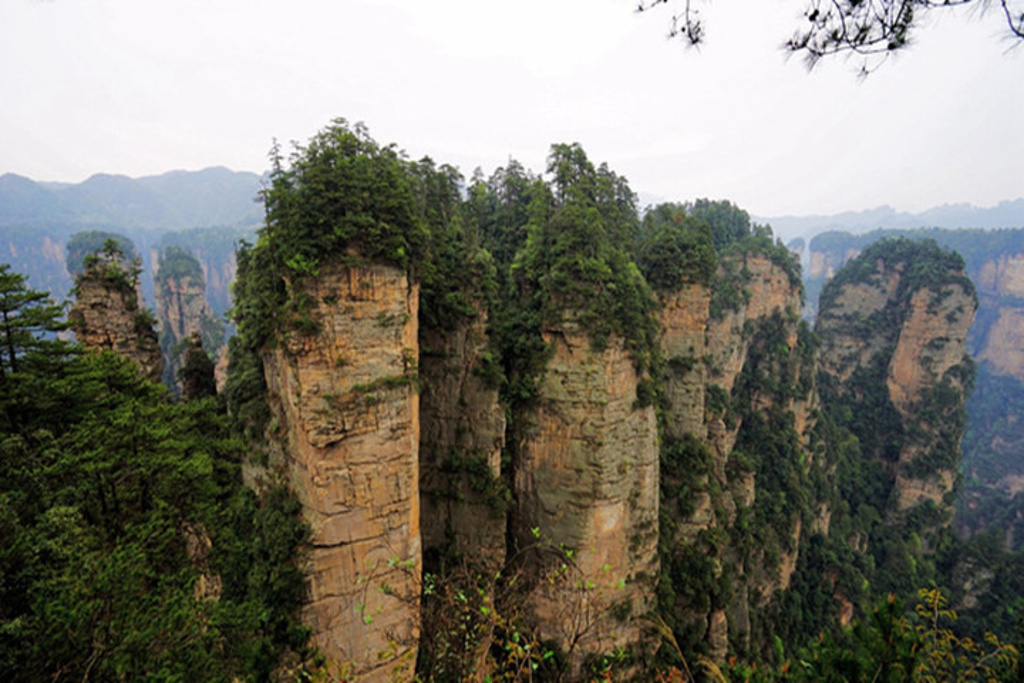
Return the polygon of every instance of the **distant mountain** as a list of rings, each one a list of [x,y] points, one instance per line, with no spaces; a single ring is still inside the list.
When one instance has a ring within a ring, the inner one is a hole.
[[[920,213],[899,212],[887,205],[868,210],[827,215],[766,217],[754,217],[755,222],[771,224],[775,234],[787,240],[797,237],[809,237],[827,231],[840,231],[858,234],[881,228],[906,230],[925,227],[990,229],[1024,227],[1024,197],[1009,201],[1004,201],[993,207],[979,207],[969,204],[949,204],[932,208]]]
[[[181,242],[181,233],[196,241],[195,247],[206,269],[216,312],[220,315],[229,305],[229,282],[234,272],[234,243],[253,234],[263,218],[262,207],[256,202],[263,180],[260,175],[217,167],[195,172],[175,171],[155,176],[137,178],[99,173],[78,184],[39,182],[11,173],[0,176],[0,263],[10,263],[15,271],[28,275],[30,287],[51,292],[58,299],[65,297],[73,284],[65,266],[67,240],[74,234],[85,231],[100,231],[120,234],[133,244],[142,260],[142,289],[148,304],[153,305],[154,252],[161,244]]]
[[[261,176],[248,172],[237,172],[221,167],[194,172],[174,171],[160,175],[133,179],[121,175],[98,174],[79,184],[42,183],[10,173],[0,176],[0,227],[22,228],[36,226],[70,229],[81,226],[103,226],[133,232],[140,230],[161,232],[224,225],[236,226],[260,222],[262,214],[256,200],[261,187]]]

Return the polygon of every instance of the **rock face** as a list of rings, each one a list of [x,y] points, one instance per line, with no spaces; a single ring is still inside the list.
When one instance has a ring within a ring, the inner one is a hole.
[[[221,330],[216,323],[205,293],[205,284],[199,262],[181,249],[173,248],[164,251],[160,259],[160,268],[155,278],[157,313],[161,331],[160,342],[164,357],[164,382],[173,387],[179,384],[177,375],[182,365],[182,345],[194,335],[204,340],[204,346],[216,359],[223,355],[223,346],[218,344]]]
[[[1018,303],[1024,296],[1024,253],[998,255],[983,264],[975,278],[982,307],[994,310],[993,320],[987,330],[984,341],[976,356],[977,360],[987,362],[997,374],[1010,376],[1024,382],[1024,345],[1020,344],[1024,336],[1024,309]]]
[[[813,388],[814,359],[799,348],[801,289],[784,269],[759,250],[749,250],[726,257],[709,289],[694,284],[672,294],[661,293],[662,352],[666,359],[664,436],[669,446],[661,475],[663,517],[672,521],[661,526],[661,534],[672,533],[670,561],[670,576],[706,575],[711,583],[695,595],[682,584],[672,610],[691,625],[687,638],[702,641],[712,656],[722,658],[732,649],[751,646],[753,614],[769,605],[777,591],[785,590],[796,567],[802,526],[798,512],[785,512],[774,528],[752,542],[746,524],[756,514],[760,488],[778,486],[778,482],[761,480],[766,463],[782,458],[811,462],[804,446],[816,395]],[[755,431],[767,424],[792,436],[788,451],[778,452]],[[731,587],[726,593],[718,592],[723,581]],[[750,426],[743,421],[753,415]]]
[[[667,364],[667,372],[664,391],[669,410],[665,423],[667,434],[680,439],[687,434],[701,436],[704,432],[705,389],[707,378],[707,370],[704,360],[707,348],[706,339],[709,317],[710,291],[705,285],[689,284],[680,290],[660,295],[661,350]]]
[[[538,539],[563,545],[542,563],[543,574],[531,597],[535,620],[543,637],[553,639],[569,654],[572,669],[578,672],[585,656],[606,653],[618,647],[635,648],[641,643],[641,617],[653,607],[653,585],[658,573],[657,546],[659,460],[655,408],[637,406],[637,387],[642,378],[620,340],[612,338],[604,350],[595,350],[584,331],[572,322],[564,322],[556,329],[548,329],[543,337],[555,348],[539,388],[540,398],[531,433],[522,445],[515,480],[521,543],[525,546]]]
[[[119,263],[96,260],[79,276],[76,286],[76,300],[69,314],[69,321],[77,339],[87,348],[95,350],[112,350],[132,360],[149,381],[160,382],[163,367],[160,349],[151,317],[140,304],[141,296],[138,290],[138,275],[136,271]]]
[[[504,485],[501,480],[501,453],[504,445],[506,421],[503,407],[499,405],[497,383],[489,381],[486,375],[490,355],[486,333],[486,316],[481,312],[476,318],[460,323],[454,330],[440,331],[421,328],[419,369],[422,386],[420,397],[420,481],[423,551],[454,551],[498,568],[504,562],[506,533]]]
[[[419,585],[421,566],[418,454],[420,430],[416,367],[418,355],[418,286],[410,283],[404,271],[381,265],[348,268],[323,264],[318,275],[290,284],[308,305],[305,313],[292,321],[294,330],[263,356],[269,403],[276,423],[270,430],[284,447],[287,470],[312,530],[312,547],[309,557],[310,597],[304,613],[318,647],[331,660],[365,681],[408,680],[414,664],[419,625]]]
[[[959,463],[959,445],[965,426],[963,413],[965,385],[971,375],[971,364],[965,353],[967,334],[977,306],[973,288],[962,270],[951,269],[948,265],[935,266],[931,278],[923,278],[912,258],[886,258],[869,251],[864,254],[857,279],[841,283],[822,299],[817,328],[822,340],[821,368],[835,379],[838,393],[869,414],[858,434],[867,451],[880,460],[893,476],[894,515],[899,515],[926,502],[934,503],[947,523],[952,514],[954,485]]]
[[[799,312],[802,304],[800,289],[791,282],[786,272],[771,261],[766,255],[756,252],[746,252],[725,261],[720,268],[720,276],[725,269],[738,276],[741,281],[735,284],[742,289],[742,303],[723,311],[720,316],[710,321],[707,332],[707,345],[711,358],[709,381],[730,393],[746,361],[750,338],[744,332],[744,327],[775,312],[790,310]]]

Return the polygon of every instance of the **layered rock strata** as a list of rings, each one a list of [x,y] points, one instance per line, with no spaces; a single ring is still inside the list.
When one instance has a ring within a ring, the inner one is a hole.
[[[362,681],[408,680],[412,676],[419,625],[419,588],[421,565],[418,454],[420,432],[416,366],[419,353],[417,336],[418,288],[403,271],[381,265],[350,267],[322,265],[319,275],[290,283],[295,297],[307,305],[275,348],[267,351],[263,357],[269,402],[275,421],[270,430],[284,447],[287,470],[313,533],[309,560],[310,594],[303,618],[313,630],[314,642],[328,658]]]
[[[707,367],[704,361],[707,350],[706,332],[709,320],[710,290],[705,285],[689,284],[677,291],[660,293],[660,347],[667,366],[663,391],[668,407],[665,425],[668,434],[679,439],[687,434],[702,437],[704,433],[705,390],[707,378]]]

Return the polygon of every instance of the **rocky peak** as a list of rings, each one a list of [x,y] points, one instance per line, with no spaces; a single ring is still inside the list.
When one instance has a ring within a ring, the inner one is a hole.
[[[904,239],[876,242],[823,289],[817,327],[822,343],[821,367],[832,380],[832,391],[855,412],[853,428],[867,452],[877,458],[891,472],[896,515],[927,502],[933,503],[947,522],[952,512],[952,498],[959,462],[959,444],[965,428],[965,391],[973,376],[973,364],[965,352],[967,334],[977,307],[975,292],[960,257],[929,242],[917,243]]]
[[[178,379],[178,372],[182,367],[191,337],[197,336],[205,349],[216,359],[223,355],[223,324],[216,319],[207,300],[203,272],[199,262],[192,254],[177,246],[163,249],[158,259],[159,269],[154,279],[158,319],[160,323],[160,343],[164,358],[164,381],[168,386],[181,388]]]
[[[138,365],[143,375],[152,381],[159,382],[162,374],[163,365],[152,315],[144,308],[138,286],[139,268],[134,264],[126,266],[120,258],[120,252],[102,252],[87,260],[84,270],[77,278],[75,288],[75,302],[69,314],[69,322],[77,340],[89,349],[114,351],[129,358]]]

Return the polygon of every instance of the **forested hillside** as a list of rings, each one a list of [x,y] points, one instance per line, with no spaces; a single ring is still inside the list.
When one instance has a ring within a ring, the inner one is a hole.
[[[297,505],[285,488],[270,481],[255,490],[242,485],[240,470],[249,448],[230,430],[222,402],[213,399],[184,403],[169,403],[164,387],[146,381],[132,361],[111,351],[91,351],[44,334],[62,329],[61,309],[4,265],[0,270],[3,352],[0,356],[0,588],[0,677],[11,682],[69,678],[80,680],[265,680],[309,655],[306,630],[294,617],[305,588],[297,554],[309,531],[296,516]],[[129,274],[114,263],[92,265],[93,281],[104,281],[116,297],[136,287]]]

